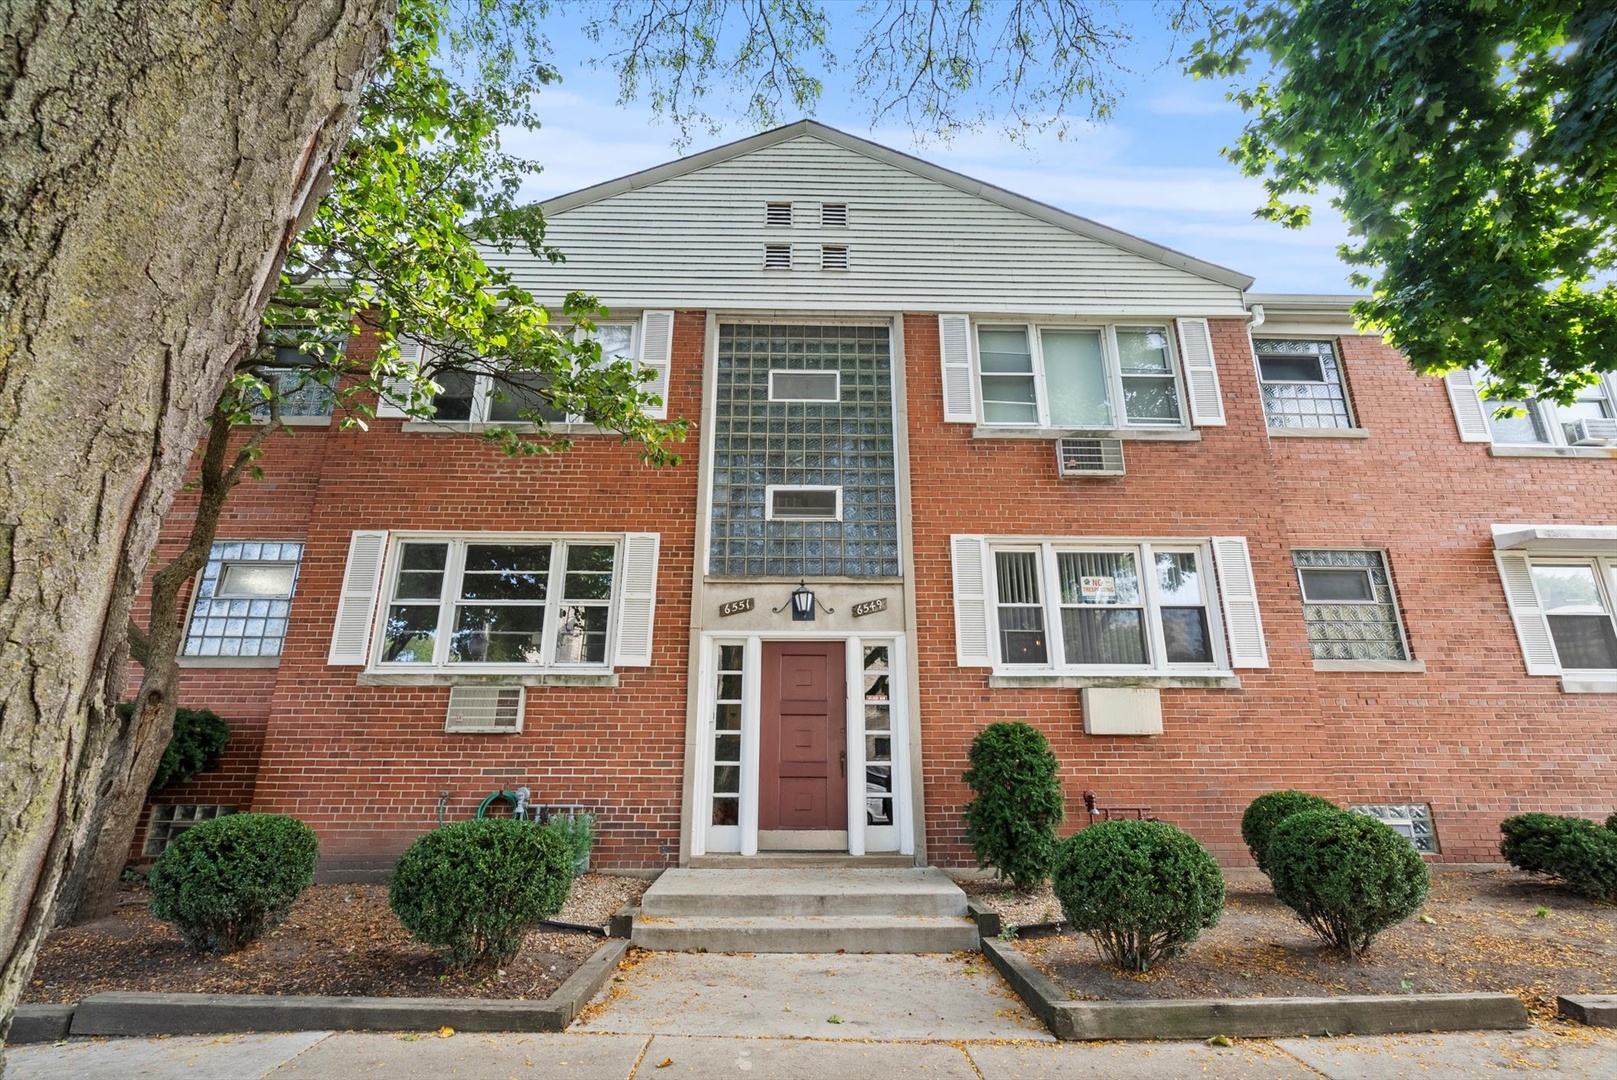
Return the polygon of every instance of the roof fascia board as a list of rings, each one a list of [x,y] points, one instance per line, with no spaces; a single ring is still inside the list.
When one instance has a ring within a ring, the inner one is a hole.
[[[1134,236],[884,146],[810,120],[803,120],[646,170],[544,201],[541,205],[545,215],[553,215],[623,193],[672,179],[802,136],[813,137],[1061,228],[1166,265],[1243,291],[1251,286],[1255,278]]]

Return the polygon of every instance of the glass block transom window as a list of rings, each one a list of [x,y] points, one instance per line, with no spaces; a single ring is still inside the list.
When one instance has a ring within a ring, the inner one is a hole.
[[[1341,370],[1330,343],[1322,341],[1290,341],[1261,339],[1255,343],[1268,428],[1313,429],[1350,428],[1354,426],[1343,383]]]
[[[899,567],[889,334],[887,326],[726,325],[721,325],[718,343],[710,571],[713,576],[898,576]],[[841,520],[769,520],[767,491],[775,486],[841,489]],[[840,399],[833,402],[770,401],[770,371],[839,371]]]
[[[148,826],[143,852],[147,856],[159,855],[180,834],[200,822],[228,815],[237,812],[235,806],[203,805],[158,805],[153,807],[152,816]]]
[[[1314,660],[1405,660],[1409,657],[1384,556],[1380,551],[1312,550],[1292,553],[1302,593],[1304,614]]]
[[[198,585],[182,655],[188,657],[278,657],[281,652],[303,547],[302,543],[229,541],[215,543]]]
[[[1381,821],[1408,839],[1416,850],[1423,853],[1438,853],[1439,849],[1429,804],[1354,804],[1349,806],[1350,812],[1363,814]]]

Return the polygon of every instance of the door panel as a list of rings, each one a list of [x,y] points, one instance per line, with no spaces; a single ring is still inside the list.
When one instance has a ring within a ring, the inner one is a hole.
[[[761,693],[761,735],[759,816],[759,830],[842,830],[847,828],[845,646],[839,642],[764,642]]]

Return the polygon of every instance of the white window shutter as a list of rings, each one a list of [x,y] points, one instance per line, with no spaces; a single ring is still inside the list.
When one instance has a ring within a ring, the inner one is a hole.
[[[388,380],[386,384],[387,390],[379,398],[376,416],[381,417],[404,418],[411,416],[407,409],[411,396],[411,379],[401,377]],[[420,368],[423,357],[423,348],[420,341],[402,337],[398,340],[399,362],[400,367]]]
[[[1487,408],[1480,399],[1474,372],[1467,368],[1446,373],[1444,379],[1461,442],[1492,442],[1492,433],[1488,418]]]
[[[958,665],[962,667],[992,667],[993,659],[990,637],[991,629],[987,589],[987,578],[990,555],[984,536],[957,535],[950,538],[953,572],[953,591]]]
[[[1198,426],[1223,426],[1227,424],[1208,322],[1205,318],[1179,318],[1176,322],[1192,423]]]
[[[643,314],[641,332],[640,363],[654,373],[654,377],[642,384],[645,391],[656,396],[662,401],[662,405],[645,408],[645,415],[658,419],[667,419],[667,397],[669,392],[674,311],[648,311]]]
[[[328,659],[329,665],[364,665],[367,660],[370,628],[377,597],[388,534],[384,531],[353,531],[340,594]]]
[[[1227,645],[1232,668],[1265,668],[1269,666],[1259,609],[1257,592],[1246,539],[1242,537],[1213,537],[1211,542],[1225,618]]]
[[[660,533],[628,533],[625,538],[621,575],[620,598],[614,665],[622,667],[646,667],[652,664],[653,628]]]
[[[1523,654],[1527,673],[1531,675],[1555,675],[1561,672],[1547,620],[1541,606],[1534,587],[1528,559],[1524,555],[1496,552],[1496,558],[1507,601]]]
[[[972,377],[969,316],[955,314],[941,314],[939,318],[939,330],[945,422],[975,423],[976,417],[974,381]]]

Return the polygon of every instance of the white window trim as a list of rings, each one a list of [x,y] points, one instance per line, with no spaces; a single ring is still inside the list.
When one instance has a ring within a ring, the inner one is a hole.
[[[991,319],[971,322],[969,333],[974,399],[979,426],[989,431],[1033,431],[1042,433],[1106,435],[1121,432],[1188,432],[1191,428],[1184,372],[1172,320],[1157,324],[1144,320],[1136,321],[1063,323]],[[1100,331],[1112,423],[1110,427],[1092,428],[1055,427],[1050,420],[1041,333],[1045,331]],[[1021,329],[1028,335],[1038,419],[1033,423],[1014,423],[987,420],[983,396],[979,333],[983,330]],[[1159,330],[1165,335],[1179,418],[1175,423],[1130,422],[1126,415],[1123,392],[1124,383],[1116,337],[1118,329]]]
[[[1053,676],[1140,677],[1146,678],[1184,676],[1219,678],[1234,676],[1224,635],[1222,597],[1216,577],[1210,541],[1199,538],[1164,538],[1120,539],[989,537],[985,580],[993,674],[996,678],[1046,680]],[[1142,665],[1078,665],[1065,663],[1065,641],[1061,635],[1058,554],[1064,551],[1103,552],[1133,552],[1137,561],[1145,615],[1147,650],[1153,662]],[[1154,573],[1154,553],[1159,550],[1173,552],[1195,552],[1202,579],[1203,607],[1213,656],[1212,662],[1200,664],[1168,664]],[[1041,665],[1007,663],[1002,655],[996,554],[1011,551],[1037,551],[1049,663]]]
[[[1499,400],[1482,396],[1483,386],[1478,378],[1479,370],[1471,373],[1477,384],[1477,393],[1489,434],[1488,440],[1503,456],[1543,454],[1559,456],[1580,455],[1603,457],[1612,456],[1617,447],[1592,445],[1582,446],[1567,442],[1560,420],[1556,414],[1556,402],[1535,401],[1523,402],[1523,408],[1538,421],[1538,425],[1548,436],[1548,441],[1514,442],[1500,441],[1492,425],[1493,413],[1504,404]],[[1613,415],[1617,419],[1617,375],[1607,373],[1596,384]]]
[[[824,522],[841,522],[843,515],[843,488],[839,485],[768,484],[765,489],[765,520],[771,521]],[[830,491],[835,493],[835,510],[833,516],[806,516],[798,515],[776,516],[774,510],[774,499],[776,492],[783,491]]]
[[[623,590],[624,533],[485,533],[400,531],[389,534],[383,575],[375,606],[364,675],[461,676],[556,674],[602,675],[615,671],[614,643],[618,627]],[[546,617],[540,647],[541,657],[553,658],[559,621],[554,612],[562,605],[567,545],[613,545],[614,551],[612,590],[608,605],[606,660],[597,664],[561,664],[549,659],[534,664],[456,663],[447,660],[456,598],[454,587],[461,581],[466,544],[554,544],[546,600]],[[443,542],[450,544],[438,604],[440,611],[433,663],[386,663],[380,659],[385,645],[387,610],[393,602],[401,560],[402,543]]]
[[[1303,342],[1329,345],[1335,360],[1338,384],[1348,416],[1348,423],[1342,426],[1327,428],[1294,428],[1276,427],[1269,423],[1268,409],[1264,407],[1265,425],[1271,435],[1310,437],[1367,437],[1368,433],[1359,425],[1358,413],[1348,384],[1338,339],[1333,337],[1302,335],[1252,337],[1254,370],[1261,390],[1264,385],[1332,385],[1328,377],[1317,380],[1271,380],[1264,377],[1260,355],[1266,342]],[[1323,376],[1324,368],[1322,359],[1320,365]]]
[[[839,369],[785,369],[773,368],[769,370],[768,383],[768,400],[772,402],[813,404],[840,404],[842,391]],[[778,375],[800,376],[805,375],[833,376],[834,395],[829,398],[803,398],[778,396],[776,392],[776,379]]]

